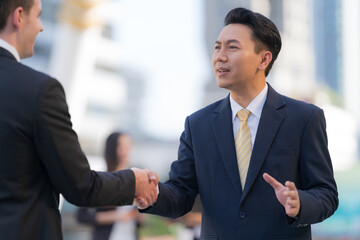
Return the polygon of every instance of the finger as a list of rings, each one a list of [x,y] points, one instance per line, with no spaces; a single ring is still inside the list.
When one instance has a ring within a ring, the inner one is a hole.
[[[147,203],[146,202],[145,198],[141,197],[136,197],[135,199],[138,203],[143,204]]]
[[[158,197],[159,192],[158,190],[158,186],[153,180],[151,183],[151,190],[153,202],[156,202]]]
[[[142,208],[146,207],[147,203],[145,199],[146,198],[140,197],[136,197],[134,203],[135,201],[135,205]]]
[[[148,191],[147,193],[143,193],[145,194],[137,197],[135,198],[137,198],[139,203],[143,206],[149,206],[151,203],[151,199],[150,194]]]
[[[148,207],[146,204],[140,203],[142,204],[139,203],[136,205],[138,209],[144,209]]]
[[[150,200],[149,204],[151,205],[155,202],[156,198],[156,191],[157,193],[156,188],[157,187],[153,184],[151,184],[149,193],[150,199]]]
[[[299,204],[300,203],[296,200],[292,200],[288,199],[286,203],[290,208],[296,208]]]
[[[157,186],[154,186],[151,192],[152,202],[152,204],[157,201],[158,194],[157,190]]]
[[[154,181],[155,185],[157,185],[159,181],[159,178],[157,173],[149,171],[151,172],[148,173],[149,179],[149,180]]]
[[[286,214],[290,217],[296,217],[297,216],[297,212],[296,209],[292,208],[293,209],[288,209],[286,210]]]
[[[146,204],[144,205],[149,206],[152,204],[152,199],[150,194],[148,194],[148,196],[146,198]]]
[[[291,217],[294,217],[298,215],[299,213],[299,208],[300,210],[299,206],[291,207],[288,205],[286,208],[286,214]]]
[[[264,173],[263,176],[264,180],[269,184],[275,189],[279,187],[283,187],[283,185],[274,178],[268,174],[266,173]]]
[[[299,199],[299,196],[297,190],[294,190],[290,191],[286,191],[284,192],[284,196],[290,198],[288,199],[294,200]]]
[[[146,208],[145,200],[141,199],[135,198],[133,203],[138,209],[142,209]]]
[[[297,190],[295,183],[290,181],[286,181],[285,186],[289,188],[291,190]]]
[[[150,198],[149,204],[153,204],[155,197],[155,191],[154,193],[153,189],[150,189],[149,194],[149,200]],[[150,187],[152,188],[152,186]]]

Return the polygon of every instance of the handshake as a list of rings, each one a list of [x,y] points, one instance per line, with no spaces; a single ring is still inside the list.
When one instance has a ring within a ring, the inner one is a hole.
[[[159,178],[157,174],[147,169],[132,168],[130,169],[134,172],[136,183],[135,188],[135,192],[134,205],[136,206],[140,209],[144,209],[152,205],[157,201],[158,191],[158,186]]]

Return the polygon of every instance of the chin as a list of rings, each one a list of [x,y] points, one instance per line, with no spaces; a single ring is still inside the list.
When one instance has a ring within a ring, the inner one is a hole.
[[[32,51],[33,52],[26,53],[21,55],[20,58],[23,59],[28,58],[33,56],[34,52]]]
[[[219,88],[229,89],[230,85],[230,84],[223,82],[225,81],[217,80],[217,84]]]

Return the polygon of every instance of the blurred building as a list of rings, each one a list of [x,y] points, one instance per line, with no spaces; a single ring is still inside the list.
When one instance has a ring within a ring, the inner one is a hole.
[[[142,99],[144,88],[144,79],[140,72],[122,63],[122,46],[119,40],[119,27],[114,20],[117,14],[121,14],[121,3],[105,0],[101,1],[89,0],[42,0],[42,19],[45,30],[38,35],[35,47],[35,54],[32,58],[26,59],[23,62],[58,79],[64,87],[74,128],[78,133],[82,146],[87,154],[101,154],[104,139],[108,133],[116,129],[127,129],[134,135],[143,135],[142,130],[137,120],[140,114],[139,103]]]
[[[316,62],[316,80],[318,84],[322,86],[323,90],[327,95],[328,100],[323,107],[327,116],[329,143],[329,148],[333,150],[332,154],[334,161],[334,167],[339,170],[346,169],[354,165],[359,156],[359,146],[360,108],[358,103],[360,99],[358,92],[360,88],[359,80],[360,76],[359,72],[360,60],[356,57],[360,52],[359,42],[360,40],[360,5],[358,1],[338,0],[320,0],[313,3],[314,7],[314,38]],[[318,103],[321,104],[322,100]]]
[[[336,105],[340,106],[351,112],[356,117],[359,128],[360,116],[360,108],[358,103],[360,99],[358,92],[360,88],[359,77],[360,79],[360,59],[357,57],[360,53],[360,5],[359,1],[339,0],[319,0],[313,2],[314,8],[314,36],[316,64],[316,78],[317,82],[328,87],[333,101]]]
[[[345,108],[356,118],[356,131],[358,155],[359,157],[360,153],[360,103],[360,96],[359,92],[360,88],[360,58],[358,57],[360,53],[360,1],[343,0],[341,2],[342,8],[341,6],[342,32],[342,54],[343,58],[342,68],[343,66],[342,75],[343,80],[342,84],[344,104]]]
[[[333,91],[340,95],[343,95],[342,73],[343,65],[342,42],[342,28],[343,24],[342,17],[342,5],[340,0],[321,0],[313,2],[314,8],[313,7],[314,25],[314,37],[316,66],[316,78],[318,82],[327,86]]]

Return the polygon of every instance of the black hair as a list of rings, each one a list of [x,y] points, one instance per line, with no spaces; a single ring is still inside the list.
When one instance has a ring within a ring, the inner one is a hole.
[[[253,12],[250,10],[243,8],[235,8],[228,13],[225,18],[225,26],[232,24],[242,24],[247,26],[251,28],[253,33],[253,39],[255,43],[255,48],[254,50],[257,54],[261,51],[266,49],[270,51],[272,55],[272,60],[267,67],[265,71],[265,76],[267,76],[270,70],[280,51],[282,43],[280,34],[276,26],[271,20],[259,13]]]

